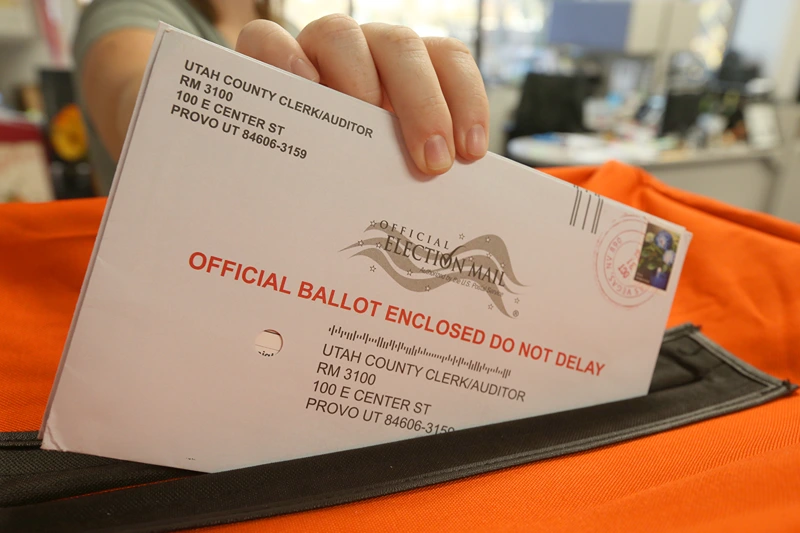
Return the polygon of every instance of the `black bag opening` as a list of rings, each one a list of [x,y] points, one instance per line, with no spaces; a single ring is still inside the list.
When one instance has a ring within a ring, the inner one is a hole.
[[[40,450],[35,433],[0,433],[0,532],[173,531],[256,519],[361,500],[613,444],[746,409],[791,394],[797,386],[768,375],[739,360],[703,335],[695,325],[685,325],[666,331],[648,396],[547,415],[340,452],[213,474],[205,474],[84,455]]]

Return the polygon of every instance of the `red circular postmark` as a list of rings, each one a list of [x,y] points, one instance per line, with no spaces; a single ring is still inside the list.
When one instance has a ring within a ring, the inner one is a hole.
[[[643,219],[633,216],[625,216],[615,221],[612,225],[599,239],[595,254],[596,264],[595,272],[597,281],[604,295],[615,304],[625,307],[637,307],[643,304],[653,297],[654,293],[652,288],[635,280],[639,257],[644,241],[646,229],[646,223]]]

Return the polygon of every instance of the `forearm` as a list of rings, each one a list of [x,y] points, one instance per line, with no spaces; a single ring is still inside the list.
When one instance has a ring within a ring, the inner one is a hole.
[[[122,150],[136,102],[141,81],[141,76],[130,80],[125,83],[119,94],[116,106],[116,115],[113,129],[105,143],[111,157],[116,161],[118,160]]]
[[[81,70],[81,87],[89,117],[100,139],[108,153],[115,161],[119,159],[136,102],[141,82],[145,71],[154,34],[150,31],[137,29],[118,30],[102,38],[94,45],[87,55]]]

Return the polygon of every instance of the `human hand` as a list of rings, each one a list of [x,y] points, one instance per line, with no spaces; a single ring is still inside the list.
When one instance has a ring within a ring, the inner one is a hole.
[[[278,24],[265,20],[251,21],[240,33],[236,46],[238,52],[393,112],[399,119],[405,143],[412,159],[421,172],[430,176],[442,174],[451,168],[456,154],[465,160],[476,161],[487,153],[489,110],[488,100],[479,70],[467,47],[458,40],[450,38],[421,38],[409,28],[379,23],[360,24],[345,15],[329,15],[313,22],[304,28],[296,40]]]

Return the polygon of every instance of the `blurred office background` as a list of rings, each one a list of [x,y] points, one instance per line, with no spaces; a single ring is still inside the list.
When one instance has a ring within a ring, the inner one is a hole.
[[[469,45],[480,66],[489,92],[492,115],[490,150],[534,167],[597,165],[612,159],[642,167],[670,185],[720,199],[725,202],[800,222],[800,0],[284,0],[284,14],[298,27],[332,12],[348,13],[361,23],[376,20],[410,26],[421,35],[455,36]],[[80,114],[72,102],[70,45],[81,8],[92,0],[0,0],[0,201],[37,201],[93,195],[91,163],[86,151]]]

